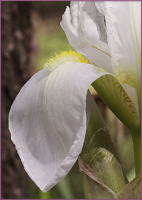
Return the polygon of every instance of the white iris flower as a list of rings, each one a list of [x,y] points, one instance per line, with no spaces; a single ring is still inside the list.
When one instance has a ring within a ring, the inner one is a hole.
[[[62,20],[61,25],[67,36],[70,43],[78,53],[70,51],[61,53],[48,61],[43,69],[34,75],[23,87],[17,96],[11,108],[9,118],[9,126],[12,140],[15,145],[26,171],[41,190],[45,192],[58,183],[69,171],[77,159],[82,149],[88,123],[95,105],[92,97],[88,91],[89,86],[92,84],[105,102],[121,121],[130,129],[140,129],[140,97],[141,63],[141,7],[140,2],[71,2],[71,8],[67,7]]]

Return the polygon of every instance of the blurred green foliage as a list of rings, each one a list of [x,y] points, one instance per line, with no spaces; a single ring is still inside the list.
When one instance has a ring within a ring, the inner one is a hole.
[[[73,49],[66,38],[65,34],[60,25],[60,23],[62,19],[62,15],[64,12],[67,5],[69,5],[69,2],[62,2],[52,1],[54,2],[48,1],[50,2],[34,2],[33,7],[32,20],[35,32],[34,35],[34,39],[37,46],[37,55],[33,57],[33,61],[34,65],[38,70],[42,69],[48,58],[52,57],[56,54],[58,54],[62,51],[66,50]]]
[[[36,39],[38,42],[38,59],[35,63],[37,67],[38,70],[40,70],[46,62],[48,58],[52,57],[56,54],[58,54],[62,51],[66,50],[73,49],[69,44],[67,40],[66,39],[64,32],[62,31],[60,27],[57,27],[56,30],[57,31],[51,34],[53,35],[47,35],[45,34],[40,32],[35,34],[36,38]]]

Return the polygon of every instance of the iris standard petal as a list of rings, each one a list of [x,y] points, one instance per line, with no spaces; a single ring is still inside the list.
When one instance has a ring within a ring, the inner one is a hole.
[[[85,2],[85,4],[80,6],[80,16],[79,14],[81,25],[82,31],[85,37],[92,45],[96,46],[96,47],[104,52],[105,52],[110,55],[110,50],[107,43],[107,38],[105,22],[104,19],[105,21],[104,15],[103,15],[98,11],[94,1],[90,2]]]
[[[109,53],[109,49],[107,45],[107,44],[100,40],[99,36],[99,32],[97,28],[97,26],[92,20],[87,13],[83,11],[81,7],[82,6],[81,2],[77,2],[79,3],[72,3],[71,6],[71,10],[68,6],[62,18],[61,26],[63,29],[67,37],[69,42],[73,48],[84,55],[86,57],[87,57],[90,62],[90,63],[94,63],[98,66],[105,69],[106,70],[111,73],[113,73],[113,70],[111,66],[111,59]],[[86,32],[87,29],[91,30],[90,34]],[[92,44],[92,36],[94,33],[94,39]],[[89,25],[88,23],[88,19],[89,21]],[[85,22],[87,21],[87,25]]]
[[[134,2],[136,1],[129,2],[123,1],[125,2],[121,2],[117,1],[119,2],[97,2],[96,5],[98,9],[101,13],[105,15],[107,36],[108,40],[108,44],[111,50],[111,52],[112,66],[115,73],[119,79],[123,84],[127,84],[137,89],[141,86],[140,82],[141,61],[140,62],[141,54],[141,47],[140,49],[141,43],[141,25],[140,21],[141,17],[141,3],[140,1]]]
[[[73,25],[75,29],[80,31],[81,33],[80,20],[80,14],[79,7],[82,5],[83,6],[85,2],[71,1],[70,4],[70,12],[72,17],[71,18],[72,25]]]

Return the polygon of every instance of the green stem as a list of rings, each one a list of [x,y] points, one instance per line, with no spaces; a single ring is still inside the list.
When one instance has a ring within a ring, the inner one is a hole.
[[[131,130],[133,142],[134,152],[135,165],[135,169],[136,177],[141,171],[141,129],[138,130],[134,129],[136,130]]]

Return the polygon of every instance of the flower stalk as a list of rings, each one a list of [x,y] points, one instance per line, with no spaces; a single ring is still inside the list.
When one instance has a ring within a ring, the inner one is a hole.
[[[138,173],[139,175],[141,171],[141,130],[140,128],[138,129],[131,130],[132,139],[133,141],[134,152],[135,168],[135,173],[137,177]]]

